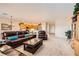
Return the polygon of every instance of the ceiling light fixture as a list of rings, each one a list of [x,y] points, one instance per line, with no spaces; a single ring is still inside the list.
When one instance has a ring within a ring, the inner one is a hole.
[[[5,12],[0,12],[0,16],[7,16],[9,14]]]

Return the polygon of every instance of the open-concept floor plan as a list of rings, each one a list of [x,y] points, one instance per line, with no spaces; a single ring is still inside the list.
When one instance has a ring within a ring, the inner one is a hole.
[[[79,55],[79,32],[78,30],[79,14],[78,10],[76,12],[76,8],[77,9],[79,9],[79,4],[77,3],[78,4],[68,3],[64,4],[64,3],[35,3],[37,4],[33,3],[4,3],[0,4],[0,56],[74,56]],[[78,7],[73,7],[76,6]]]
[[[3,47],[0,47],[0,51],[2,48],[5,48],[6,50],[5,52],[3,51],[3,55],[10,55],[10,56],[13,55],[14,56],[15,55],[15,56],[18,56],[19,55],[19,56],[41,56],[42,55],[42,56],[52,56],[52,55],[55,56],[56,55],[56,56],[61,56],[61,55],[64,56],[65,55],[65,56],[74,56],[75,55],[73,49],[71,48],[71,45],[66,41],[66,39],[55,37],[53,35],[50,35],[49,39],[48,40],[43,42],[43,45],[33,54],[25,50],[24,50],[24,46],[22,45],[20,46],[15,48],[11,48],[10,46],[7,45],[4,45]],[[6,48],[9,48],[9,50],[7,49]],[[62,45],[62,44],[64,44]],[[7,47],[5,48],[5,47]],[[62,42],[62,43],[61,42]],[[8,51],[8,52],[7,52]]]

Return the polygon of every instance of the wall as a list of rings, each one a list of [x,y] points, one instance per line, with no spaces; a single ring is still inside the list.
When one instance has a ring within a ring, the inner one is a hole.
[[[59,21],[57,20],[57,21],[55,21],[55,28],[54,27],[53,25],[50,25],[50,23],[44,22],[42,23],[42,30],[45,30],[47,33],[54,33],[54,31],[55,31],[55,36],[57,36],[57,37],[62,37],[63,38],[67,37],[65,36],[65,33],[67,30],[70,30],[72,28],[70,27],[71,26],[71,24],[69,20],[59,20]],[[20,22],[23,22],[23,21],[20,21],[16,19],[16,20],[13,19],[13,27],[12,30],[8,30],[8,31],[17,31],[20,30],[19,25],[18,25]],[[0,33],[4,31],[1,30],[1,23],[6,23],[6,24],[10,24],[10,20],[6,18],[2,18],[0,17]],[[53,22],[52,23],[53,23]],[[55,30],[54,30],[55,29]]]
[[[67,30],[71,30],[71,24],[69,20],[68,18],[68,20],[64,20],[56,21],[55,24],[55,36],[63,38],[66,38],[65,33]]]
[[[3,18],[0,18],[0,30],[1,32],[6,31],[18,31],[19,29],[19,25],[18,25],[20,21],[19,22],[15,20],[11,21],[14,23],[12,23],[13,27],[12,25],[12,30],[1,30],[1,23],[3,23],[11,25],[10,20],[6,18],[7,19]]]
[[[55,34],[55,24],[53,23],[54,24],[50,24],[49,27],[49,33],[51,34]]]
[[[15,21],[13,18],[12,25],[13,23],[12,30],[1,30],[1,23],[3,23],[11,25],[10,19],[6,18],[4,18],[0,17],[0,35],[1,35],[2,32],[7,31],[19,31],[20,30],[19,25],[20,22],[22,22],[16,19]],[[0,36],[0,37],[1,37],[2,36]]]
[[[42,26],[42,30],[46,31],[46,32],[49,38],[49,23],[47,22],[43,22],[41,28]]]
[[[41,28],[42,26],[42,30],[46,31],[46,22],[45,22],[43,24],[42,22]]]
[[[56,20],[53,22],[52,20],[50,24],[50,22],[43,22],[42,25],[42,30],[45,30],[48,34],[49,36],[49,32],[51,34],[55,34],[56,37],[66,38],[65,33],[67,30],[71,30],[71,18],[70,18],[66,20]]]

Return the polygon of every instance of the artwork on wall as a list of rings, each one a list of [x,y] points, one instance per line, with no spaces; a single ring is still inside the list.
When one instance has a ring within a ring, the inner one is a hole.
[[[25,30],[28,29],[38,29],[41,25],[42,24],[38,24],[26,23],[19,23],[20,29],[20,30],[25,29]]]
[[[20,29],[21,30],[26,30],[26,27],[24,23],[19,23]]]
[[[12,25],[7,24],[3,23],[1,25],[1,30],[12,30]]]

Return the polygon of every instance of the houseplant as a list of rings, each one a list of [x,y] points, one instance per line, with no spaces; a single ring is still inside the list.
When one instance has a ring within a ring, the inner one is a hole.
[[[67,39],[71,39],[71,30],[69,30],[65,32],[65,34],[67,37]]]

